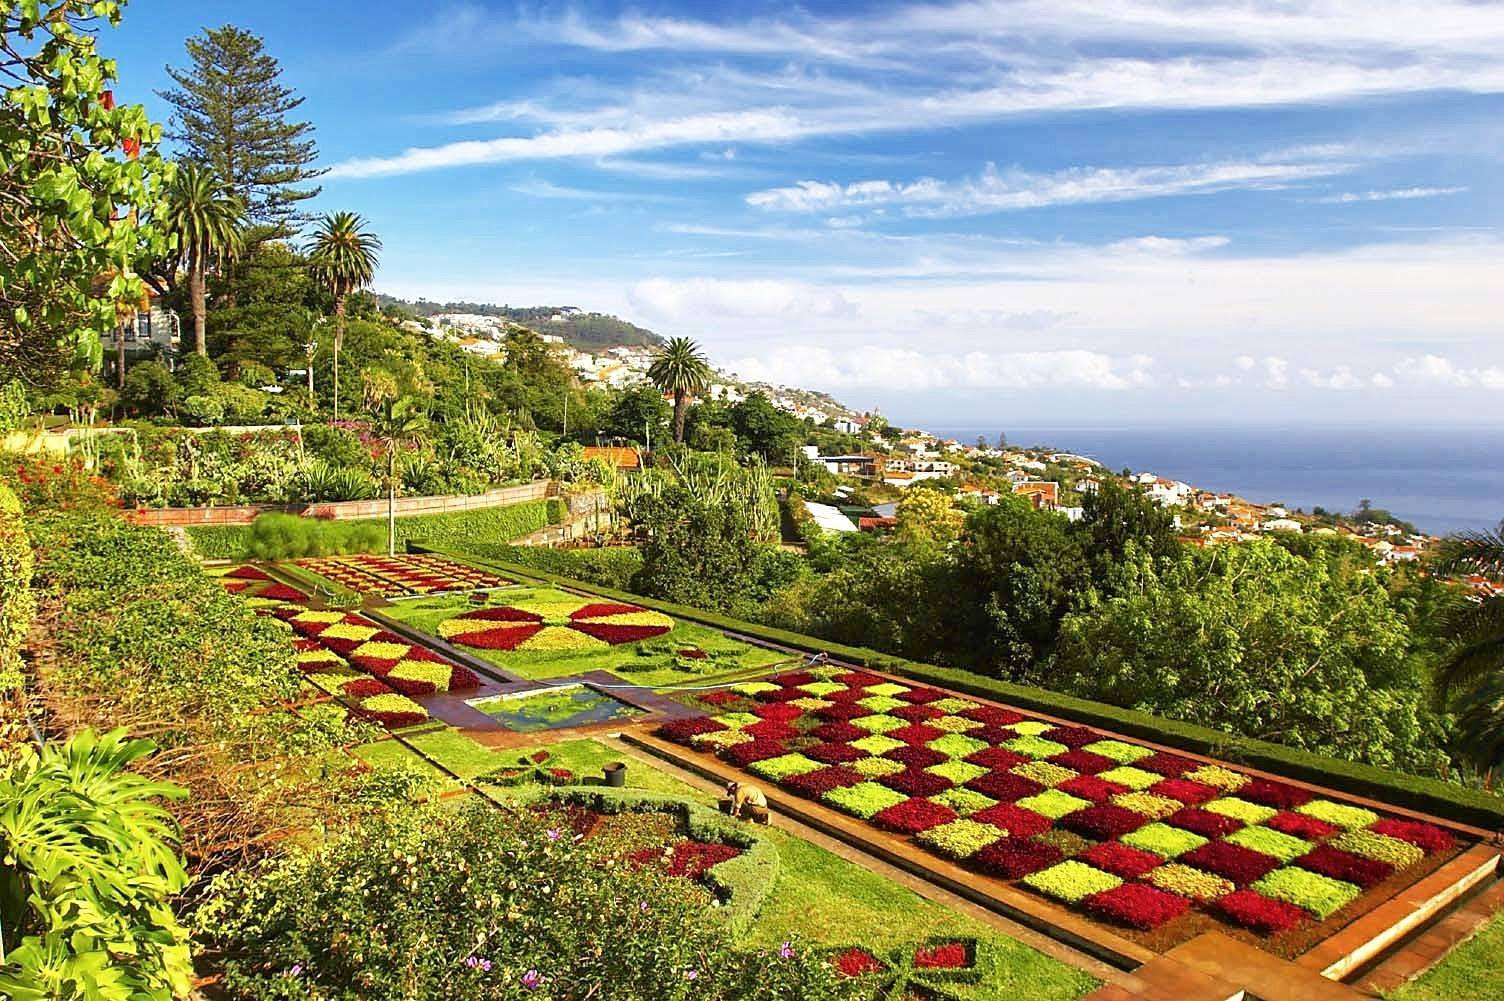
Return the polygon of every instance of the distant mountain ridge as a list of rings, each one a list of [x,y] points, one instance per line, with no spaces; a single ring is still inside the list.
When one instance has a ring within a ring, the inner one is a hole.
[[[611,315],[585,311],[573,306],[537,306],[519,307],[462,301],[441,303],[425,299],[407,300],[376,292],[375,297],[382,306],[395,305],[422,317],[453,313],[493,316],[526,326],[540,333],[555,334],[564,338],[567,343],[581,350],[600,349],[618,346],[661,345],[666,339],[653,331]]]

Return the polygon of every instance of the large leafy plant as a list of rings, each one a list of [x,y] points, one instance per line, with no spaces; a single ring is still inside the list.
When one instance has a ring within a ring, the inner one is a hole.
[[[101,1001],[162,1001],[186,993],[191,969],[186,934],[177,922],[168,900],[185,888],[188,880],[175,848],[176,834],[171,817],[158,800],[182,796],[179,788],[131,773],[128,767],[154,750],[151,742],[128,739],[122,729],[100,736],[86,729],[63,745],[50,744],[37,751],[24,744],[0,768],[0,913],[5,954],[0,961],[0,993],[15,1001],[86,998]]]

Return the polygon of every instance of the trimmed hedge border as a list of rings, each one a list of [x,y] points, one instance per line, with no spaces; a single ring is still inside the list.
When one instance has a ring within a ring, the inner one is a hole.
[[[811,653],[822,652],[857,665],[902,675],[922,682],[1115,731],[1122,734],[1288,777],[1490,831],[1504,830],[1504,799],[1430,778],[1414,776],[1347,761],[1041,689],[990,678],[967,671],[924,664],[863,648],[852,647],[576,580],[503,561],[476,560],[509,574],[637,604],[677,617]],[[462,560],[470,557],[461,550],[438,550]]]
[[[724,903],[716,912],[726,921],[731,935],[739,938],[749,930],[772,889],[780,869],[780,857],[775,846],[748,825],[734,820],[710,808],[676,796],[636,790],[619,790],[594,786],[575,785],[558,787],[540,787],[534,794],[516,797],[535,802],[548,801],[582,806],[607,815],[631,812],[676,814],[684,821],[689,837],[701,841],[723,842],[741,847],[742,853],[707,870],[702,879]],[[519,790],[510,790],[515,797]]]

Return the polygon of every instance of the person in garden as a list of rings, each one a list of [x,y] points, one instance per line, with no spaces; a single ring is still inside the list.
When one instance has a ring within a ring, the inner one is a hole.
[[[733,780],[726,785],[726,794],[731,803],[730,814],[733,818],[751,819],[759,813],[765,820],[768,807],[766,795],[758,786]]]

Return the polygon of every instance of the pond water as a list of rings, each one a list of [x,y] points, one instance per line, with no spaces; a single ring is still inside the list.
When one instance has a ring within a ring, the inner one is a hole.
[[[469,705],[515,731],[527,732],[574,727],[626,718],[640,714],[640,710],[597,689],[581,684],[519,695],[496,696],[470,701]]]

